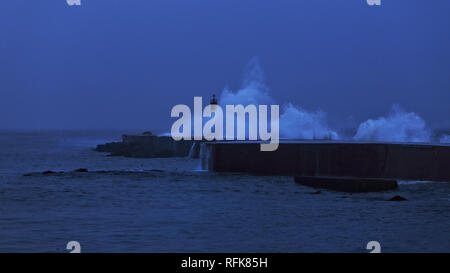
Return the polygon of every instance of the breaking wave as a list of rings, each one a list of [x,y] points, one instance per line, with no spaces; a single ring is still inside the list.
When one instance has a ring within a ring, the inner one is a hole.
[[[391,114],[386,117],[381,117],[375,120],[371,119],[361,123],[354,138],[355,140],[374,141],[412,142],[429,142],[431,137],[431,133],[426,127],[426,122],[414,112],[406,112],[396,105],[394,105]]]
[[[320,110],[316,111],[309,111],[302,108],[302,107],[288,103],[282,107],[280,115],[280,137],[285,138],[316,139],[339,139],[338,133],[330,129],[327,124],[325,112]],[[235,105],[239,104],[246,105],[253,104],[257,106],[274,104],[275,100],[270,95],[270,90],[265,83],[264,78],[264,74],[259,62],[258,58],[254,57],[246,67],[242,88],[234,92],[228,88],[222,91],[219,102],[222,105]]]

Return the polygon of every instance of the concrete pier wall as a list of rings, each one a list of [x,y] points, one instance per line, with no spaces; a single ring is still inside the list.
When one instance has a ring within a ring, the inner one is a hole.
[[[278,150],[271,152],[260,152],[260,143],[252,142],[212,142],[207,144],[211,153],[208,159],[208,170],[222,172],[239,172],[264,175],[293,175],[316,176],[338,176],[372,178],[378,178],[414,180],[450,181],[450,146],[422,144],[357,143],[328,142],[314,141],[306,142],[298,141],[281,142]]]

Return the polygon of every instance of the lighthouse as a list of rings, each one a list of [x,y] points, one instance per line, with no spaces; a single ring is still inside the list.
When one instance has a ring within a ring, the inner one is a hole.
[[[215,94],[213,94],[211,98],[210,103],[212,105],[217,105],[218,103],[217,99]]]

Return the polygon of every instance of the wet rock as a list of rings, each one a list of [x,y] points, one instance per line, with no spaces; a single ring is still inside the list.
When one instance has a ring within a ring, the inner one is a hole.
[[[377,192],[396,189],[398,186],[396,180],[388,179],[359,178],[347,177],[316,176],[315,176],[295,176],[295,183],[306,186],[317,188],[322,188],[337,191],[352,193]]]
[[[388,200],[389,201],[407,201],[409,200],[405,198],[398,195],[395,196]]]
[[[81,168],[74,170],[74,172],[88,172],[88,169],[84,168]]]
[[[151,169],[148,171],[153,172],[158,172],[162,173],[166,171],[159,169]]]
[[[45,171],[43,171],[42,174],[46,175],[51,174],[55,174],[56,172],[49,170]]]
[[[316,192],[312,192],[311,194],[321,194],[321,191],[314,191]]]
[[[97,151],[102,152],[108,152],[112,154],[110,155],[121,155],[122,153],[122,149],[124,148],[124,144],[120,142],[109,142],[111,143],[102,144],[96,145],[98,146],[94,149]]]
[[[183,157],[188,156],[194,141],[175,141],[169,136],[156,136],[149,133],[150,134],[136,135],[122,135],[122,142],[112,142],[104,144],[99,144],[95,149],[96,151],[109,153],[113,156],[120,156],[140,158],[178,157]]]

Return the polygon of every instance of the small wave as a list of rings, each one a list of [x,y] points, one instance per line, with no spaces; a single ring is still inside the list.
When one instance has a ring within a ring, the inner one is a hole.
[[[408,180],[406,181],[398,181],[398,184],[403,185],[407,185],[420,184],[424,184],[433,183],[433,181],[420,181],[412,180]]]

